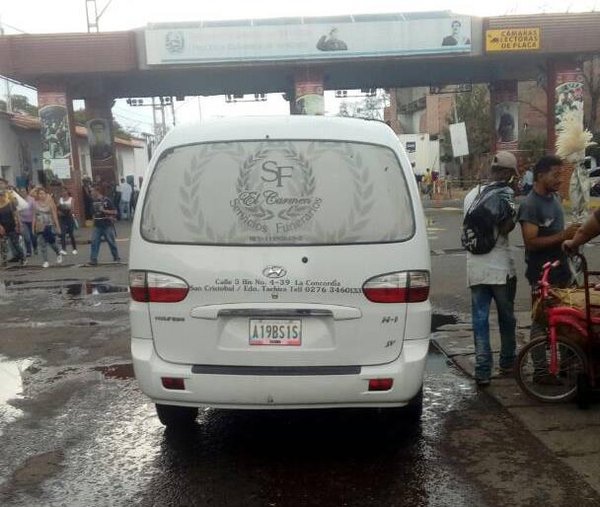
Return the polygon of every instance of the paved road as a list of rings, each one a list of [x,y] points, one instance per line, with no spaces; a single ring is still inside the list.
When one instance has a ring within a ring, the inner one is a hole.
[[[96,268],[75,267],[17,270],[3,273],[0,288],[0,320],[2,324],[2,358],[0,364],[0,504],[4,506],[31,505],[142,505],[147,506],[183,505],[252,506],[337,505],[478,506],[599,505],[600,498],[582,478],[561,461],[491,397],[477,390],[472,381],[434,350],[430,354],[425,392],[426,406],[422,427],[415,429],[370,412],[255,412],[203,411],[191,435],[165,433],[147,399],[137,389],[128,357],[127,293],[122,292],[127,277],[126,266],[109,264]]]
[[[300,505],[411,505],[475,505],[598,505],[600,499],[586,483],[553,455],[516,420],[434,350],[430,354],[425,392],[426,406],[422,427],[415,429],[373,413],[361,411],[297,413],[204,411],[191,435],[165,433],[147,399],[137,389],[128,356],[127,294],[120,291],[126,281],[126,266],[108,265],[97,268],[28,269],[6,272],[0,290],[3,359],[0,363],[0,503],[4,506],[31,505],[157,505],[279,506]]]

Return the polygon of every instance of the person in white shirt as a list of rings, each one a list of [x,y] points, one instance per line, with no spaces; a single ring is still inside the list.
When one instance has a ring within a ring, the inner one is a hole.
[[[491,181],[486,185],[479,185],[471,190],[464,199],[464,213],[466,214],[482,191],[489,185],[502,187],[502,195],[509,213],[509,219],[505,219],[502,223],[490,224],[495,229],[496,243],[492,250],[485,254],[477,255],[467,252],[467,279],[471,291],[472,309],[472,321],[476,356],[475,377],[478,384],[482,386],[488,385],[492,376],[493,358],[490,343],[489,320],[489,312],[492,299],[496,302],[501,339],[500,364],[500,373],[511,374],[515,358],[516,340],[516,320],[514,314],[514,302],[517,282],[514,258],[509,243],[508,235],[516,223],[516,206],[514,202],[514,193],[509,186],[517,174],[517,160],[511,152],[501,151],[494,157],[491,168]]]
[[[131,201],[133,191],[131,185],[122,177],[119,187],[120,196],[119,207],[121,219],[130,219]]]

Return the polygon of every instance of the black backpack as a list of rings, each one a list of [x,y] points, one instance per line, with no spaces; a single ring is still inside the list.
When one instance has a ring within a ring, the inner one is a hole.
[[[504,183],[494,183],[485,187],[475,199],[467,211],[463,221],[461,239],[462,247],[473,254],[480,255],[488,253],[493,249],[499,236],[498,225],[508,219],[514,220],[515,212],[514,208],[510,203],[510,196],[507,192],[509,187]]]

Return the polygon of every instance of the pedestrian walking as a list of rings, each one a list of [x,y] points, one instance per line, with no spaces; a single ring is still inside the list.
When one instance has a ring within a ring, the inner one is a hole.
[[[472,321],[475,350],[475,381],[481,386],[489,385],[492,376],[493,358],[490,342],[489,317],[491,302],[494,299],[497,309],[501,344],[499,367],[501,374],[511,374],[514,365],[516,344],[516,321],[514,313],[514,303],[517,282],[515,264],[508,236],[515,226],[517,216],[513,190],[511,186],[517,174],[517,161],[514,155],[506,151],[500,151],[495,155],[490,169],[491,179],[489,183],[476,186],[464,198],[463,244],[467,250],[467,279],[471,292]],[[481,223],[473,227],[469,225],[476,217]],[[485,233],[489,234],[490,238],[474,237]],[[470,246],[479,244],[479,249]]]
[[[25,266],[26,262],[26,258],[23,250],[20,244],[20,237],[21,225],[19,215],[17,209],[17,199],[9,189],[7,180],[0,178],[0,241],[3,245],[0,245],[1,257],[0,261],[3,267],[7,265],[8,244],[10,244],[15,255],[15,260]]]
[[[35,200],[34,208],[33,229],[36,235],[39,247],[41,251],[43,262],[43,268],[49,268],[48,255],[48,246],[55,252],[57,265],[63,262],[63,255],[67,253],[60,250],[56,243],[56,235],[61,233],[60,223],[58,219],[56,206],[51,195],[46,192],[42,187],[36,187],[31,194]]]
[[[133,189],[129,183],[123,178],[121,178],[118,193],[119,191],[120,196],[119,205],[118,203],[119,209],[120,218],[124,220],[129,220],[131,213],[131,200],[133,192]]]
[[[78,255],[76,240],[74,236],[75,224],[75,219],[73,213],[73,199],[69,191],[65,187],[61,191],[61,195],[59,198],[57,209],[61,232],[60,234],[62,251],[66,251],[66,237],[69,236],[72,248],[72,255]]]
[[[430,199],[432,195],[433,181],[432,175],[429,168],[427,168],[425,173],[422,178],[423,192],[426,196],[427,195]]]
[[[26,208],[19,211],[19,216],[22,224],[21,233],[24,240],[26,251],[26,256],[30,258],[32,254],[37,254],[37,241],[36,236],[33,231],[33,227],[34,205],[35,201],[25,188],[22,188],[18,190],[20,196],[24,199],[27,204]]]
[[[561,179],[562,160],[556,156],[548,155],[540,158],[536,164],[533,171],[534,181],[532,190],[521,204],[519,210],[518,219],[520,223],[525,248],[526,276],[532,291],[532,301],[535,296],[537,285],[542,273],[543,265],[547,262],[561,261],[559,266],[550,271],[549,282],[553,285],[566,288],[571,282],[572,276],[566,254],[560,249],[563,242],[573,238],[580,224],[571,224],[565,230],[565,225],[563,209],[557,193],[560,187]],[[544,329],[538,322],[533,320],[529,337],[532,339],[544,333]]]
[[[116,243],[114,223],[117,213],[113,204],[110,199],[102,195],[99,187],[95,186],[92,190],[91,194],[93,201],[94,217],[93,215],[94,225],[91,242],[91,250],[90,265],[94,266],[98,264],[98,258],[101,240],[105,239],[109,246],[109,248],[115,262],[119,262],[120,258]]]

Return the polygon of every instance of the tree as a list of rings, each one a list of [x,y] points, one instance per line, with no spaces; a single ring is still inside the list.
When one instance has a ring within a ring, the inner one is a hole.
[[[362,118],[368,119],[383,120],[383,111],[387,100],[387,96],[385,92],[379,89],[375,96],[367,96],[359,101],[355,102],[342,101],[339,107],[338,116]]]
[[[600,134],[600,126],[598,123],[598,111],[600,104],[600,55],[597,54],[592,56],[589,60],[583,62],[583,74],[587,91],[590,97],[590,103],[589,116],[585,124],[590,131],[595,134]]]
[[[113,119],[112,125],[113,131],[113,135],[120,138],[125,139],[130,139],[133,137],[132,133],[128,129],[124,127],[117,121]],[[85,126],[88,120],[88,117],[85,109],[78,109],[73,112],[74,121],[78,125]]]
[[[11,96],[11,108],[12,112],[26,114],[32,116],[38,116],[38,107],[30,103],[28,98],[25,95],[16,94]],[[5,100],[0,100],[0,110],[7,111],[7,105]]]
[[[467,167],[466,174],[473,176],[480,159],[490,153],[492,146],[492,126],[489,91],[486,85],[474,85],[471,91],[455,94],[456,119],[453,114],[448,117],[448,123],[465,122],[470,154],[466,157]],[[440,160],[448,160],[452,152],[449,130],[444,129],[442,146],[444,153]]]

